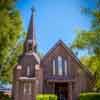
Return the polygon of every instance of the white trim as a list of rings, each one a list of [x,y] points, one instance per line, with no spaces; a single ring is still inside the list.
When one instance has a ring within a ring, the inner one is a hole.
[[[32,43],[34,41],[32,40],[28,40],[27,39],[28,43]]]
[[[36,77],[31,77],[33,78],[29,77],[19,77],[19,80],[23,80],[30,81],[28,80],[32,81],[30,80],[36,80]]]
[[[22,66],[20,65],[18,65],[17,68],[17,70],[22,70]]]
[[[40,65],[38,64],[35,65],[35,70],[40,70]]]

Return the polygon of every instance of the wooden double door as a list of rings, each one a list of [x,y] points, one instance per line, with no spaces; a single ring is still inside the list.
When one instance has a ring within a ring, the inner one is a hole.
[[[66,83],[55,83],[55,93],[58,97],[58,100],[68,100],[68,84]]]

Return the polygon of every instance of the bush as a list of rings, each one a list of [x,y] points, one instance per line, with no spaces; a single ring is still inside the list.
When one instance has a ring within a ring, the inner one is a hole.
[[[0,100],[11,100],[11,98],[7,95],[6,95],[2,92],[0,92]]]
[[[40,94],[42,95],[37,95],[36,98],[36,100],[57,100],[57,96],[53,94]]]
[[[100,93],[81,93],[80,96],[80,100],[100,100]]]

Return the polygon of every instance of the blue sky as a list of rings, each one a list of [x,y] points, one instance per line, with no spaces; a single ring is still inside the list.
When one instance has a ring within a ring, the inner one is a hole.
[[[76,30],[81,29],[88,29],[90,25],[88,24],[90,23],[88,17],[84,16],[81,12],[80,9],[84,4],[83,0],[19,0],[17,3],[16,7],[20,10],[23,20],[24,31],[25,30],[26,32],[28,27],[30,16],[30,12],[31,12],[30,8],[33,6],[34,6],[36,10],[35,19],[35,29],[37,40],[38,47],[39,51],[45,54],[59,39],[63,40],[67,45],[70,45],[74,39],[76,34]],[[79,54],[83,55],[82,53]]]

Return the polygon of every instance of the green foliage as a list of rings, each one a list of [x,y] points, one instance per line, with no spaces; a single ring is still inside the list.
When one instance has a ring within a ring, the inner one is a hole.
[[[0,10],[5,9],[5,8],[8,9],[12,9],[13,5],[14,7],[15,0],[0,0]],[[5,5],[5,6],[4,7],[4,5]]]
[[[80,100],[100,100],[100,93],[81,93],[80,96]]]
[[[98,55],[99,54],[100,56],[100,40],[99,42],[100,38],[100,32],[88,31],[81,31],[81,32],[77,34],[76,38],[73,42],[72,48],[73,46],[73,48],[84,49],[88,49],[90,55],[92,53],[93,54],[97,54]]]
[[[100,57],[98,56],[99,57],[95,56],[90,56],[92,55],[88,56],[85,56],[80,59],[83,64],[87,66],[88,66],[88,68],[95,77],[96,78],[95,83],[94,89],[95,87],[96,89],[96,91],[100,91]]]
[[[11,96],[10,98],[7,94],[6,96],[3,92],[0,92],[0,100],[11,100]]]
[[[92,73],[92,74],[96,74],[94,73],[99,69],[100,63],[100,58],[96,56],[90,56],[92,55],[88,56],[85,56],[80,58],[81,62],[85,65],[90,67],[88,67],[89,69]]]
[[[13,69],[17,63],[19,56],[20,55],[22,54],[23,48],[23,44],[21,44],[18,46],[19,47],[14,50],[16,51],[12,51],[11,55],[10,53],[10,57],[8,57],[8,59],[5,65],[2,70],[2,74],[0,75],[3,77],[0,77],[3,82],[5,83],[6,82],[10,82],[11,84],[12,80],[12,75],[13,71],[12,73]]]
[[[12,49],[16,47],[17,41],[19,38],[20,34],[22,30],[22,19],[18,10],[15,9],[15,0],[0,0],[0,80],[9,80],[9,78],[5,78],[7,79],[3,78],[6,77],[4,76],[9,77],[8,70],[9,69],[11,68],[12,70],[12,64],[13,66],[16,62],[16,60],[14,59],[18,59],[15,57],[19,57],[18,56],[14,57],[11,53],[13,52]],[[16,50],[17,54],[17,55],[21,52],[19,52],[21,48],[20,48]],[[10,64],[8,64],[8,61],[11,60],[10,58],[12,58],[13,61],[10,61]],[[10,74],[10,71],[9,72]]]
[[[75,39],[72,44],[72,48],[75,49],[79,50],[83,50],[84,53],[84,50],[88,50],[88,55],[84,55],[86,56],[81,58],[81,62],[87,66],[88,66],[88,70],[89,68],[90,70],[96,77],[96,83],[94,87],[95,88],[97,88],[97,90],[100,89],[100,82],[99,84],[100,80],[100,0],[95,0],[91,2],[96,5],[95,6],[94,8],[90,8],[86,7],[83,12],[91,18],[91,26],[89,30],[82,30],[78,32]],[[87,0],[87,2],[88,4],[88,0]]]
[[[94,54],[98,55],[98,53],[100,57],[100,40],[99,42],[100,38],[100,0],[96,0],[98,1],[93,1],[93,3],[97,6],[95,8],[87,9],[89,7],[85,8],[84,14],[85,12],[85,14],[88,13],[86,14],[91,15],[91,26],[89,30],[88,31],[86,30],[79,31],[74,41],[73,42],[72,46],[73,48],[84,49],[88,49],[90,53],[92,50],[92,54]]]
[[[97,80],[95,87],[97,87],[97,91],[100,92],[100,79],[99,77],[99,80]],[[99,76],[100,77],[100,73]]]
[[[40,94],[42,95],[37,95],[36,98],[36,100],[57,100],[57,96],[53,94]]]

